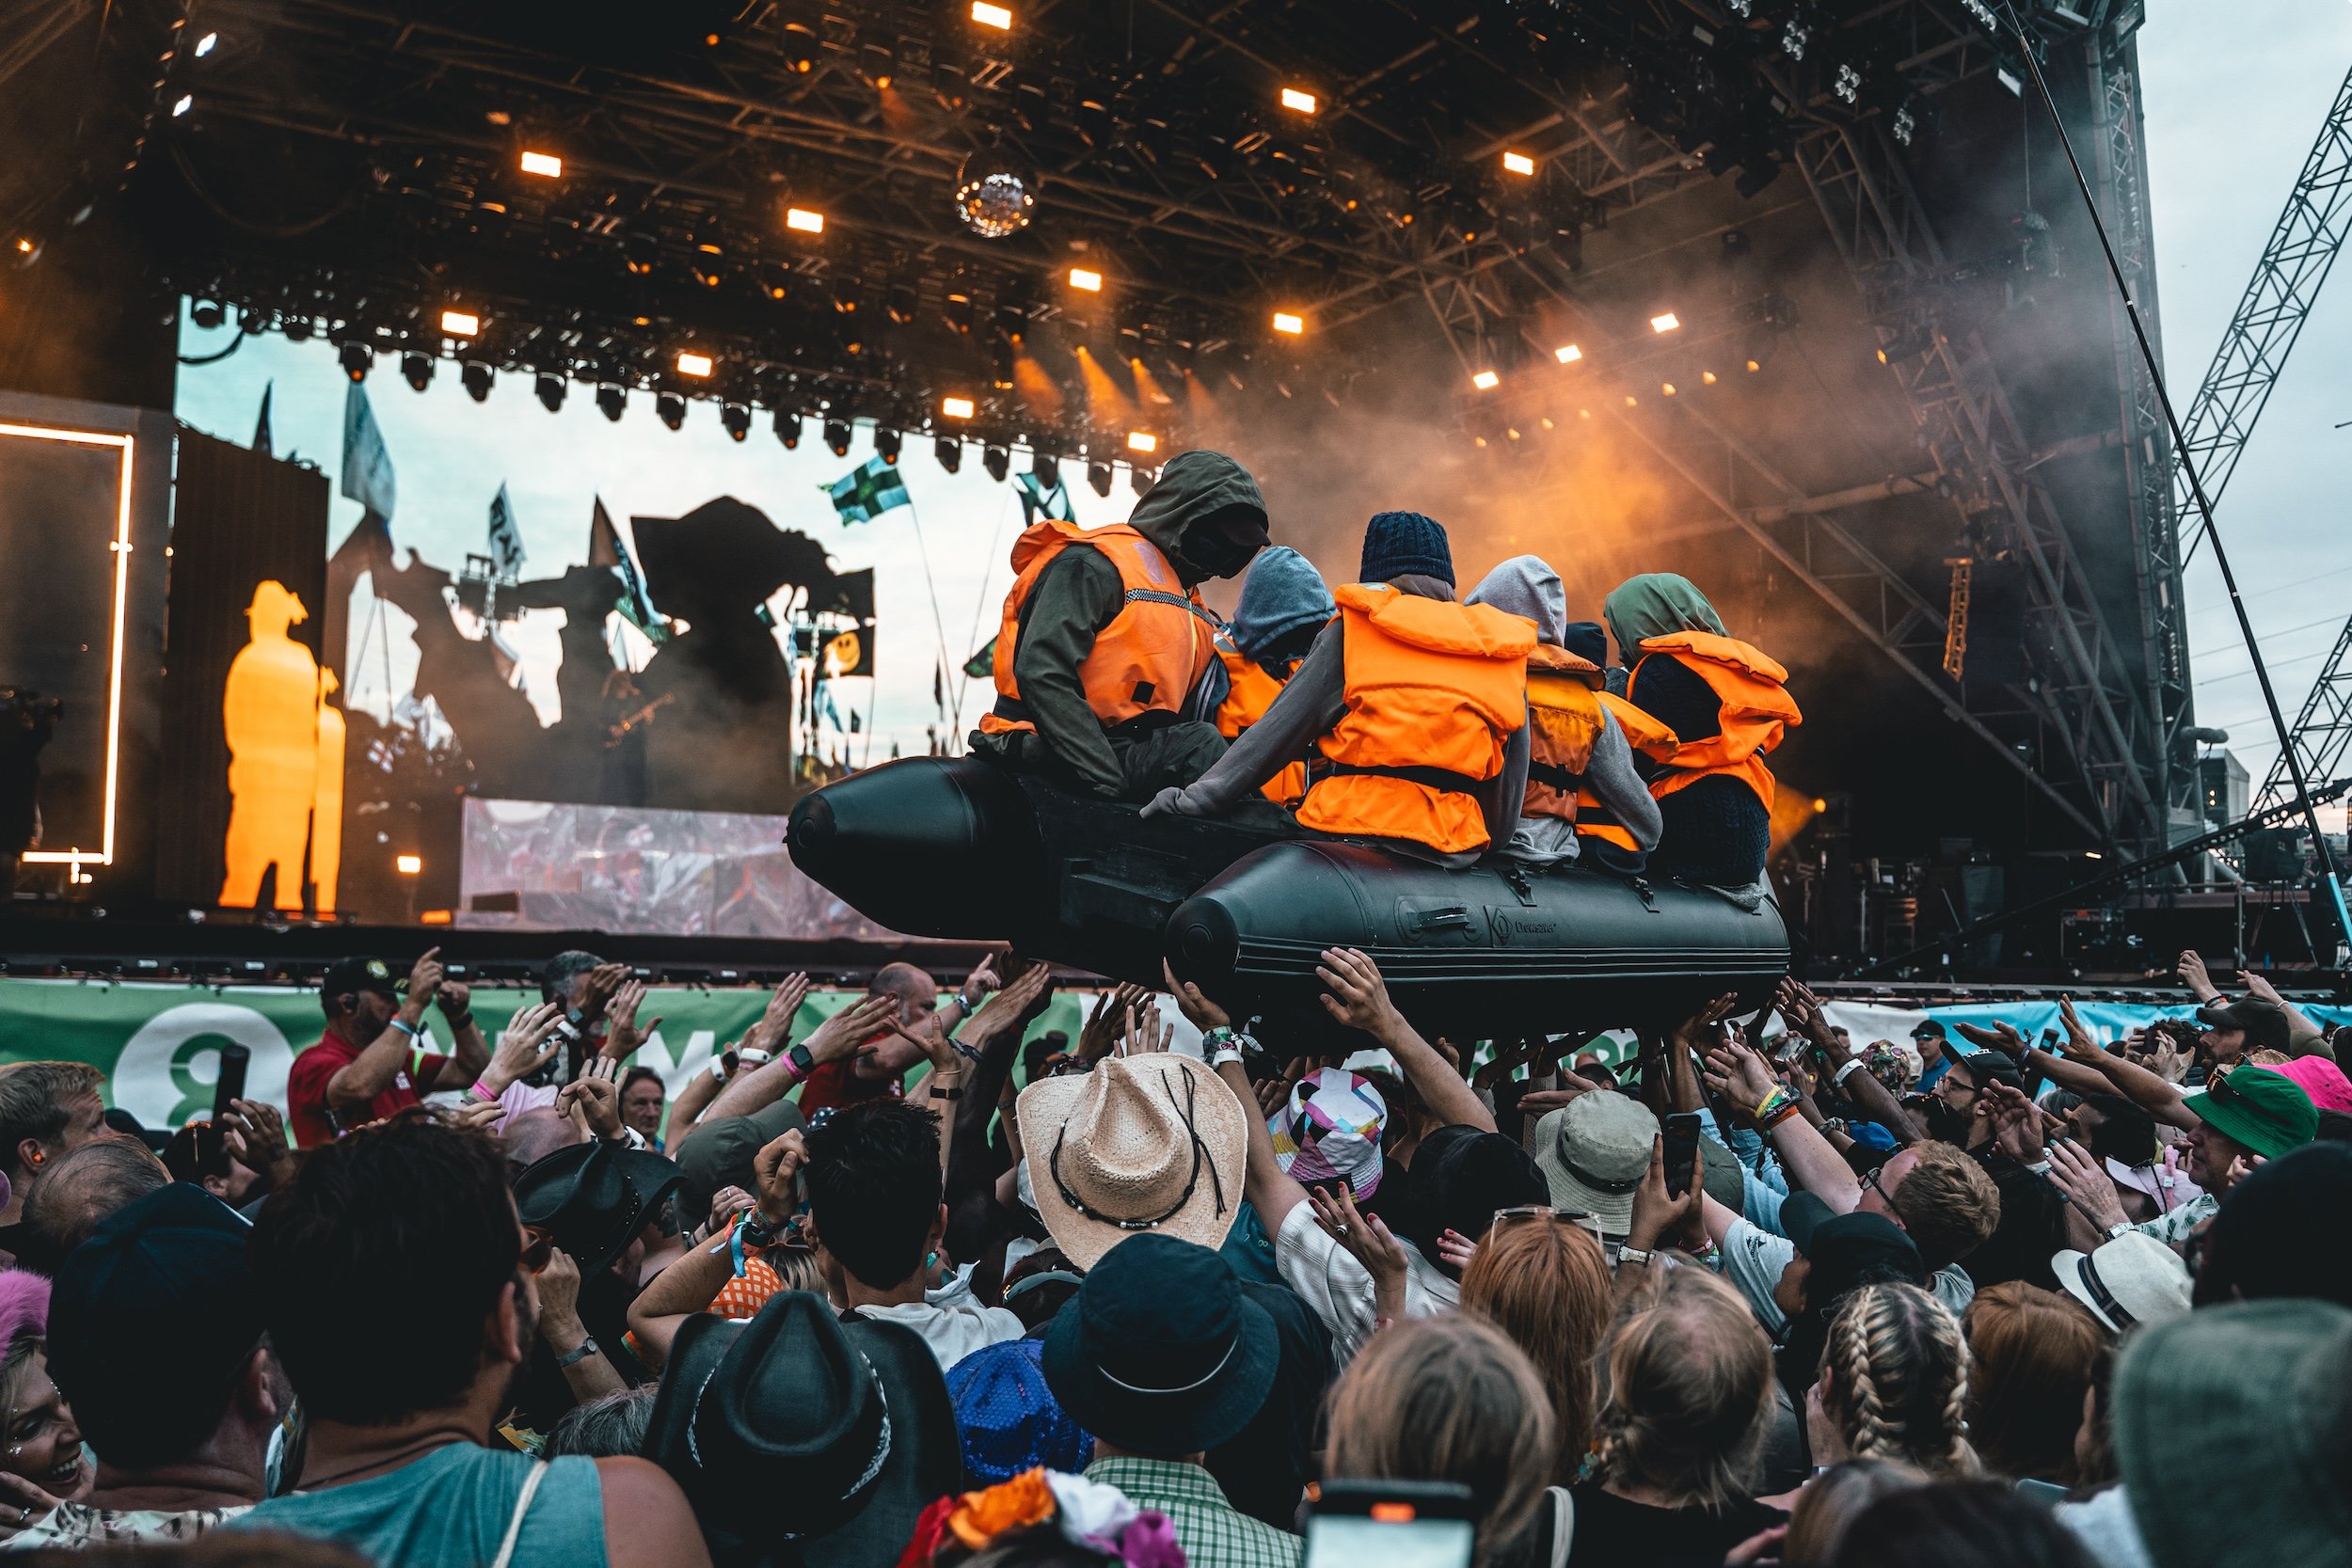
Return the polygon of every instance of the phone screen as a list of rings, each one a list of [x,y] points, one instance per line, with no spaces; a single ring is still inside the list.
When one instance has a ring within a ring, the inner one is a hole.
[[[1467,1568],[1471,1559],[1474,1530],[1470,1521],[1420,1513],[1398,1522],[1365,1514],[1316,1513],[1309,1517],[1303,1568]]]
[[[242,1044],[230,1043],[222,1046],[219,1053],[219,1069],[212,1118],[217,1123],[230,1109],[231,1101],[245,1097],[250,1053],[249,1049]]]
[[[1702,1120],[1697,1113],[1674,1113],[1663,1118],[1663,1163],[1668,1190],[1672,1196],[1680,1196],[1689,1191],[1692,1169],[1698,1153]]]

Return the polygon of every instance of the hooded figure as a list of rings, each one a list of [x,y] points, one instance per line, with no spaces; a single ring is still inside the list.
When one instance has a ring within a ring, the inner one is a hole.
[[[1324,626],[1337,613],[1334,599],[1316,568],[1295,550],[1278,546],[1265,551],[1250,565],[1232,621],[1214,639],[1220,669],[1210,676],[1212,689],[1221,680],[1222,691],[1205,693],[1216,728],[1229,740],[1237,738],[1264,715]],[[1290,764],[1261,788],[1275,803],[1294,807],[1303,799],[1310,782],[1304,761]]]
[[[1268,540],[1263,499],[1252,477],[1230,457],[1198,450],[1172,457],[1124,524],[1085,531],[1071,523],[1042,518],[1022,533],[1011,553],[1016,580],[1006,600],[993,665],[998,698],[972,738],[973,747],[1024,769],[1054,772],[1091,795],[1141,800],[1164,785],[1190,783],[1222,753],[1227,742],[1201,716],[1202,677],[1218,666],[1211,641],[1217,625],[1197,596],[1198,583],[1240,573]]]
[[[1606,692],[1600,662],[1568,648],[1565,586],[1556,572],[1536,555],[1522,555],[1499,563],[1466,598],[1466,605],[1486,605],[1534,623],[1538,641],[1527,663],[1531,757],[1529,776],[1517,827],[1504,849],[1514,860],[1536,868],[1578,860],[1581,842],[1595,845],[1597,859],[1611,870],[1636,874],[1660,836],[1660,812],[1634,767],[1629,726],[1639,727],[1645,745],[1657,746],[1656,722]]]
[[[1523,684],[1534,628],[1493,609],[1456,604],[1450,544],[1442,525],[1418,513],[1375,514],[1367,527],[1359,580],[1334,594],[1341,612],[1316,638],[1305,659],[1263,716],[1207,773],[1186,787],[1162,789],[1143,815],[1226,816],[1293,762],[1319,749],[1329,762],[1298,810],[1300,825],[1454,868],[1474,863],[1492,847],[1508,843],[1517,825],[1530,754]]]
[[[1762,759],[1803,717],[1786,689],[1787,671],[1763,652],[1726,634],[1722,620],[1695,585],[1675,574],[1649,574],[1631,578],[1606,596],[1604,613],[1629,669],[1628,700],[1675,732],[1676,747],[1650,775],[1649,789],[1660,804],[1664,832],[1651,866],[1687,882],[1716,887],[1760,904],[1775,782]]]

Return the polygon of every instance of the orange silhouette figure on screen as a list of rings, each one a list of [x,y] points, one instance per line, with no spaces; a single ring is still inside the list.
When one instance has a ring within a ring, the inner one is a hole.
[[[346,722],[342,714],[326,700],[340,686],[333,672],[320,669],[310,858],[311,879],[315,886],[316,914],[320,919],[332,919],[336,910],[342,823]]]
[[[225,847],[226,875],[219,901],[224,908],[253,908],[267,868],[277,866],[275,906],[283,911],[301,909],[304,856],[318,784],[320,671],[310,650],[289,638],[289,626],[308,617],[299,597],[273,579],[259,583],[246,611],[251,639],[233,659],[224,687],[223,721],[230,752],[229,784],[232,799]]]

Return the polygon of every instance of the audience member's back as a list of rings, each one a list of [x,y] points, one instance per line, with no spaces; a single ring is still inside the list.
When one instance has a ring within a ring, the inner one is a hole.
[[[262,1211],[251,1246],[273,1346],[311,1418],[299,1492],[262,1503],[237,1525],[341,1539],[387,1567],[492,1562],[512,1535],[511,1568],[596,1568],[606,1561],[698,1566],[707,1560],[700,1532],[676,1484],[646,1460],[564,1457],[541,1465],[514,1450],[484,1447],[533,1337],[539,1299],[498,1146],[488,1137],[412,1115],[362,1130],[316,1150]]]

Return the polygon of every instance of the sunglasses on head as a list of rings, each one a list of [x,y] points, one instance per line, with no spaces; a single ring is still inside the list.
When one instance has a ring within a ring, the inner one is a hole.
[[[524,1241],[518,1259],[518,1266],[525,1272],[533,1275],[543,1273],[550,1263],[555,1243],[551,1234],[527,1226],[524,1230]]]
[[[1599,1241],[1602,1233],[1597,1217],[1586,1212],[1562,1209],[1548,1205],[1518,1205],[1496,1210],[1491,1224],[1492,1229],[1499,1230],[1508,1224],[1530,1220],[1550,1220],[1585,1230]]]

